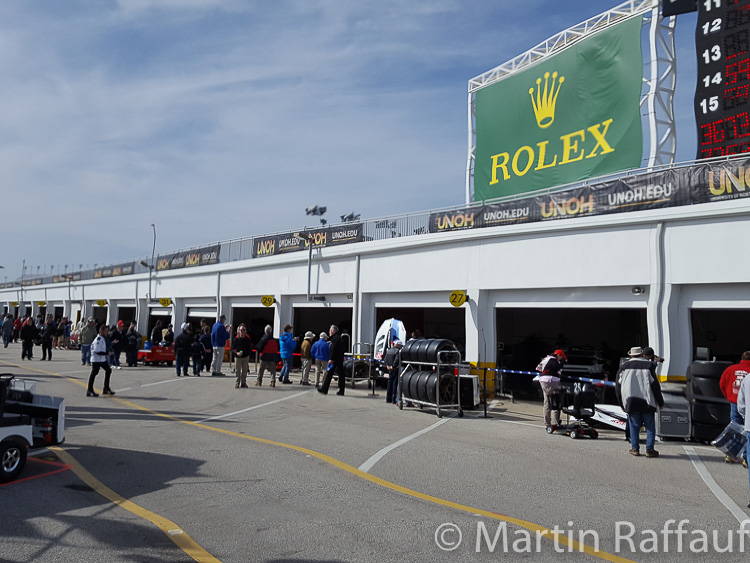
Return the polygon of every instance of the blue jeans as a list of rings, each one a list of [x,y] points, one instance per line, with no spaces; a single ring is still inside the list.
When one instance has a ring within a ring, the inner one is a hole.
[[[390,373],[390,376],[387,383],[386,402],[391,403],[397,404],[399,395],[398,394],[399,379],[398,372],[395,370]]]
[[[631,448],[638,450],[640,446],[640,432],[641,426],[645,426],[646,432],[646,451],[650,451],[654,450],[655,442],[655,413],[628,413],[628,421],[630,429]]]
[[[176,372],[177,376],[183,375],[187,376],[190,358],[189,354],[175,354],[175,360]]]
[[[739,424],[744,427],[744,418],[739,412],[736,403],[730,403],[730,420]],[[747,461],[748,457],[747,449],[744,454],[744,459]]]
[[[750,460],[750,432],[747,432],[748,441],[746,447],[745,455],[747,460]],[[750,466],[748,467],[749,477],[749,487],[750,485]]]
[[[287,358],[282,358],[283,365],[279,375],[279,381],[289,381],[289,375],[293,357],[289,357]]]
[[[91,344],[87,345],[83,344],[81,344],[81,354],[82,364],[86,364],[90,363],[91,359]]]

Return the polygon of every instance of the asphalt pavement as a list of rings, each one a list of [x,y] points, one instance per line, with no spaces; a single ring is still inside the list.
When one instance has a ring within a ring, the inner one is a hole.
[[[0,487],[0,562],[204,561],[243,562],[331,561],[336,562],[445,561],[698,561],[747,562],[750,537],[739,530],[743,519],[750,530],[748,472],[739,465],[726,464],[722,454],[710,446],[682,441],[659,442],[657,460],[630,456],[621,432],[603,429],[596,440],[545,434],[540,403],[494,399],[486,419],[481,411],[467,411],[461,419],[451,410],[441,419],[431,409],[399,408],[385,403],[385,389],[370,390],[364,381],[347,387],[345,396],[321,395],[312,387],[299,385],[299,374],[293,371],[293,385],[262,386],[236,390],[228,365],[223,366],[227,377],[176,377],[174,368],[141,366],[112,372],[113,397],[85,397],[90,367],[81,365],[80,352],[53,350],[53,361],[26,361],[20,361],[20,343],[0,350],[0,370],[37,381],[36,393],[63,396],[66,401],[66,442],[60,447],[33,453],[20,479]]]

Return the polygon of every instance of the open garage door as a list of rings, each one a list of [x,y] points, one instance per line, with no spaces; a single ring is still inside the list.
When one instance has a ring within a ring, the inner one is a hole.
[[[117,306],[117,321],[122,321],[126,327],[129,327],[131,321],[136,321],[136,306]]]
[[[708,348],[708,358],[737,362],[744,351],[750,349],[747,327],[750,326],[750,310],[706,310],[692,309],[690,312],[692,341],[693,347],[692,352],[694,361],[696,358],[696,347]]]
[[[147,328],[146,339],[149,340],[152,332],[158,320],[161,321],[162,329],[166,328],[172,322],[172,312],[171,308],[155,307],[149,308],[149,316]],[[174,332],[179,335],[179,330]]]
[[[98,324],[105,324],[107,321],[108,311],[108,307],[94,306],[92,312],[92,316]]]
[[[332,324],[338,326],[347,345],[347,351],[351,351],[352,317],[352,311],[351,307],[329,307],[325,308],[311,307],[300,307],[294,309],[293,334],[300,338],[300,343],[304,336],[305,332],[310,331],[314,333],[317,337],[322,332],[328,333],[329,329]]]
[[[187,307],[185,322],[187,322],[191,325],[193,330],[199,330],[201,326],[201,321],[205,320],[208,326],[211,328],[217,319],[217,311],[215,307]]]
[[[465,357],[466,314],[464,308],[408,308],[388,307],[386,308],[378,308],[376,312],[376,331],[384,321],[390,318],[396,318],[404,323],[407,333],[407,337],[411,337],[412,333],[419,330],[425,338],[447,338],[453,342]]]
[[[271,307],[233,307],[230,321],[233,328],[232,332],[236,335],[236,330],[239,325],[243,323],[247,326],[247,333],[253,343],[258,343],[264,333],[265,326],[269,325],[274,326],[274,309]]]
[[[619,366],[619,359],[624,356],[631,347],[648,345],[646,309],[523,308],[497,308],[496,313],[496,330],[498,347],[497,358],[498,367],[512,370],[533,371],[542,357],[559,347],[569,355],[570,365],[580,366],[581,376],[611,379]],[[506,387],[515,391],[536,394],[536,388],[531,383],[531,376],[519,375],[509,375],[506,380]]]

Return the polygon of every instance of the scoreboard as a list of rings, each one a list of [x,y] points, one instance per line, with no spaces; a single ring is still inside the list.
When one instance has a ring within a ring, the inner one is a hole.
[[[750,0],[699,0],[696,34],[697,82],[694,104],[698,136],[697,159],[745,153],[750,151]]]

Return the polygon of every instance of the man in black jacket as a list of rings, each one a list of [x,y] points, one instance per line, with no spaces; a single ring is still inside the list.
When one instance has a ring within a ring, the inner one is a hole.
[[[323,394],[327,394],[335,371],[338,376],[338,384],[339,390],[336,395],[344,395],[345,385],[344,354],[345,354],[344,343],[339,332],[339,328],[335,325],[331,325],[329,330],[330,340],[330,349],[328,367],[322,386],[317,390]]]
[[[645,426],[647,435],[646,444],[646,457],[659,457],[659,452],[654,449],[655,441],[655,413],[664,407],[664,403],[659,382],[656,376],[656,363],[650,360],[654,355],[653,349],[649,347],[642,349],[638,347],[632,347],[629,352],[630,359],[621,365],[616,375],[616,392],[619,404],[628,415],[628,423],[630,431],[631,449],[629,453],[635,456],[639,456],[639,437],[641,426]]]
[[[176,374],[179,378],[182,375],[187,376],[190,359],[191,358],[192,332],[188,323],[183,323],[182,327],[182,331],[175,339],[174,345],[175,347],[175,356]]]

